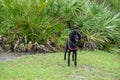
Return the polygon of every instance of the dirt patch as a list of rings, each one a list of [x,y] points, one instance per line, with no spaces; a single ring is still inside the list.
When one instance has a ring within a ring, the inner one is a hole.
[[[82,75],[70,75],[70,77],[76,80],[80,80],[78,79],[83,80],[88,80],[87,77],[86,77]]]
[[[11,61],[11,60],[20,58],[26,55],[29,55],[29,53],[10,53],[4,52],[0,52],[0,62],[2,62]]]

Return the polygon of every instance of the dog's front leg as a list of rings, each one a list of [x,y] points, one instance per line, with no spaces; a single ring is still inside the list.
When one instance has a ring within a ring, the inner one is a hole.
[[[77,66],[77,50],[74,51],[75,57],[74,65]]]
[[[70,58],[71,50],[69,50],[68,53],[68,66],[70,66]]]
[[[74,61],[75,54],[73,50],[72,57],[72,61]]]

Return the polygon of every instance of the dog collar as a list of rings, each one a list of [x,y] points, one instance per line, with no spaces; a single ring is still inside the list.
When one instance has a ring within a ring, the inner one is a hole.
[[[79,47],[73,48],[72,49],[68,43],[68,48],[71,50],[77,50],[78,48]]]

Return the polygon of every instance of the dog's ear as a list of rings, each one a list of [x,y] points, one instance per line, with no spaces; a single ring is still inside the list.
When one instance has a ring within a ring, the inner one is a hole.
[[[80,30],[78,33],[79,41],[82,37],[82,32]]]

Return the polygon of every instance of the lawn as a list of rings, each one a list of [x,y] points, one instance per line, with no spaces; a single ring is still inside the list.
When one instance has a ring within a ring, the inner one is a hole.
[[[78,51],[78,60],[77,58],[78,63],[77,67],[74,67],[74,64],[72,60],[71,61],[71,65],[69,68],[67,65],[67,61],[65,61],[63,60],[63,56],[64,54],[62,52],[54,53],[41,54],[31,55],[27,55],[21,58],[10,61],[4,62],[0,62],[0,80],[120,80],[120,55],[107,53],[108,52],[98,51],[98,50],[93,52],[91,51]]]

